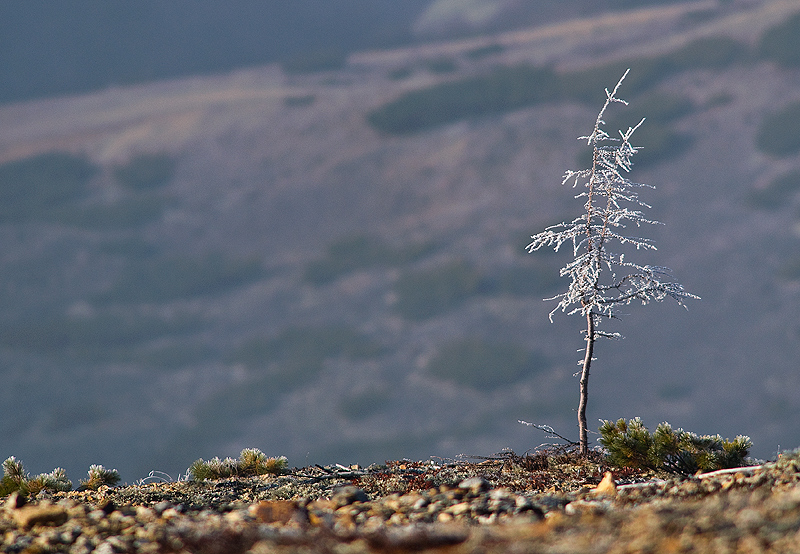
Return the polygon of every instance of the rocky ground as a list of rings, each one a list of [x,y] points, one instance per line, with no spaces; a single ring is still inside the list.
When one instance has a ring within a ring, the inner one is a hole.
[[[635,470],[618,470],[611,475],[600,454],[589,461],[553,452],[522,456],[511,453],[481,462],[420,462],[398,461],[366,468],[338,466],[297,468],[284,475],[213,481],[160,481],[154,478],[129,486],[39,495],[27,503],[15,493],[8,497],[0,514],[0,533],[4,552],[68,552],[72,553],[167,552],[230,553],[304,552],[345,553],[378,552],[567,552],[571,553],[686,552],[800,552],[800,455],[787,455],[763,465],[692,476],[661,475]]]

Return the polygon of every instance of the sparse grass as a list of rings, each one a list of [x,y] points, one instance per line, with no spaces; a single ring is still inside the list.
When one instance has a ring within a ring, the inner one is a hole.
[[[261,475],[279,475],[285,473],[288,467],[287,458],[283,456],[277,457],[268,457],[259,450],[254,448],[242,450],[238,459],[229,458],[221,459],[217,457],[205,462],[202,458],[192,463],[188,470],[189,477],[196,481],[224,479],[234,477],[251,477]]]

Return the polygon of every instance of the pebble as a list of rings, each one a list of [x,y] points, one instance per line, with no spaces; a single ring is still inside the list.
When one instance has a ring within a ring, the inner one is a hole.
[[[642,551],[718,551],[721,543],[731,552],[745,551],[757,544],[761,552],[800,552],[800,477],[791,460],[745,475],[729,474],[707,479],[677,478],[619,486],[612,477],[574,484],[569,492],[559,493],[508,488],[496,475],[450,473],[464,478],[426,488],[380,494],[377,480],[320,478],[303,469],[288,477],[194,483],[178,482],[106,490],[98,494],[90,491],[53,494],[51,500],[26,503],[10,495],[0,511],[0,537],[4,551],[95,553],[186,551],[195,552],[353,552],[416,551],[448,547],[453,552],[507,552],[511,543],[516,551],[592,553]],[[376,468],[387,482],[398,477],[385,466]],[[194,496],[210,499],[215,503],[203,505]],[[289,495],[292,490],[303,490],[306,494]],[[486,471],[475,463],[472,471]]]

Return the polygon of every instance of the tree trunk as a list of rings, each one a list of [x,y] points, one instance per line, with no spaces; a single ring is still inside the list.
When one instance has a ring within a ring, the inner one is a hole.
[[[585,355],[580,380],[580,399],[578,412],[579,434],[579,442],[580,454],[583,456],[588,456],[588,439],[586,411],[588,400],[588,381],[590,372],[590,368],[593,357],[593,349],[595,338],[594,319],[590,308],[586,313],[587,321],[586,342]]]

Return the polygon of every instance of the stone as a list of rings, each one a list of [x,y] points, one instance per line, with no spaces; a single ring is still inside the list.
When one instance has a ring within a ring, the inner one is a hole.
[[[47,504],[41,504],[39,505],[28,505],[18,509],[13,512],[13,516],[18,526],[27,529],[37,525],[48,525],[59,526],[66,522],[69,516],[67,510],[62,506]]]
[[[479,476],[476,476],[465,479],[458,484],[459,488],[468,490],[474,494],[479,494],[486,491],[490,489],[491,487],[490,483],[485,479]]]
[[[335,489],[334,490],[331,499],[338,507],[349,505],[355,502],[365,502],[369,501],[368,495],[361,489],[352,485],[346,485]]]
[[[617,495],[617,491],[612,472],[609,471],[605,473],[604,477],[598,485],[591,492],[592,496],[599,497],[613,497]]]
[[[308,519],[307,513],[303,518],[299,505],[296,501],[284,500],[277,500],[273,501],[263,501],[250,506],[249,511],[250,515],[262,523],[273,524],[271,523],[286,524],[293,520]]]

